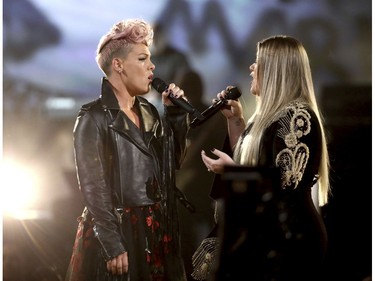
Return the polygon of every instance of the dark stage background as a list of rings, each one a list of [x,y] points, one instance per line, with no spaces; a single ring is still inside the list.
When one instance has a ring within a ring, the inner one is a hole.
[[[304,44],[310,57],[317,95],[326,117],[333,171],[333,195],[328,205],[321,210],[327,226],[330,241],[329,258],[325,275],[321,280],[337,280],[362,281],[372,275],[372,35],[371,0],[232,0],[131,0],[121,1],[79,0],[3,0],[3,14],[3,158],[1,172],[3,219],[3,280],[31,281],[36,280],[62,280],[70,258],[78,218],[83,208],[75,174],[72,145],[72,131],[76,115],[81,104],[96,98],[99,94],[101,74],[94,60],[98,39],[117,21],[127,18],[142,18],[158,26],[156,35],[168,45],[159,56],[159,46],[152,49],[156,66],[155,74],[166,81],[180,83],[191,103],[201,110],[209,106],[216,94],[228,85],[237,85],[242,91],[242,100],[249,117],[255,103],[249,92],[249,65],[255,61],[256,44],[259,40],[272,35],[283,34],[295,36]],[[213,178],[206,170],[200,159],[200,151],[222,146],[225,134],[225,122],[219,113],[207,122],[191,131],[189,149],[186,161],[177,176],[178,187],[184,191],[198,211],[192,215],[185,208],[180,208],[183,251],[187,270],[191,274],[191,256],[201,241],[210,231],[213,221],[213,203],[208,196]],[[146,96],[159,105],[160,95],[153,92]],[[182,77],[187,70],[191,74]]]

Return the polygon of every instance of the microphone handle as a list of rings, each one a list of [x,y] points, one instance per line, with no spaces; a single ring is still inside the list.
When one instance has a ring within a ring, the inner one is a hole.
[[[209,118],[213,115],[215,114],[226,104],[225,99],[221,99],[202,112],[202,114],[205,118]]]
[[[191,114],[194,114],[195,111],[198,111],[188,103],[185,99],[181,98],[177,98],[172,96],[172,94],[169,94],[168,97],[174,105],[178,106],[185,110],[187,112]]]
[[[171,101],[171,102],[177,106],[181,107],[183,109],[187,112],[191,114],[195,119],[199,120],[203,120],[204,118],[202,114],[189,103],[189,102],[182,98],[176,98],[172,96],[170,93],[168,97]]]
[[[190,127],[193,128],[200,125],[209,118],[215,114],[225,105],[225,101],[224,99],[220,99],[219,101],[212,105],[202,112],[202,114],[204,118],[199,120],[200,119],[195,118],[190,124]]]
[[[173,104],[183,109],[188,113],[189,113],[196,118],[195,119],[203,120],[204,118],[202,114],[192,106],[189,102],[182,98],[178,98],[174,97],[171,93],[168,96],[168,97]],[[168,88],[168,84],[167,86],[164,82],[162,84],[158,86],[156,90],[161,93],[167,89]],[[164,87],[164,89],[162,91],[160,87]]]

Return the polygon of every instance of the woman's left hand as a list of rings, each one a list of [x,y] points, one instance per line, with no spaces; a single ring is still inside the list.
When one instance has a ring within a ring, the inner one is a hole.
[[[108,261],[107,262],[107,270],[110,272],[114,275],[120,275],[124,274],[128,272],[128,265],[129,267],[128,260],[128,254],[126,251],[118,256]]]
[[[176,98],[182,98],[186,99],[184,96],[184,91],[177,86],[173,83],[170,83],[168,87],[162,94],[162,100],[164,105],[168,106],[173,105],[173,104],[169,98],[169,94]]]
[[[224,171],[224,167],[230,165],[235,165],[235,163],[231,157],[227,154],[217,149],[214,149],[210,151],[219,158],[215,159],[214,159],[207,156],[204,150],[201,151],[201,156],[203,161],[209,172],[211,171],[217,174],[222,174]]]

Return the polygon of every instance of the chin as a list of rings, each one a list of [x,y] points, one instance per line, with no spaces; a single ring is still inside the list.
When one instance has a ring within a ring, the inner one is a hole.
[[[150,87],[146,87],[148,88],[139,89],[138,94],[138,95],[142,96],[145,95],[150,92]]]

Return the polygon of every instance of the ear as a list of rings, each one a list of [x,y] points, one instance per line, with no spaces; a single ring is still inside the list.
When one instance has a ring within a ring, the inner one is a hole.
[[[120,59],[116,58],[115,57],[112,61],[112,67],[114,70],[116,72],[120,74],[123,70],[123,63]]]

